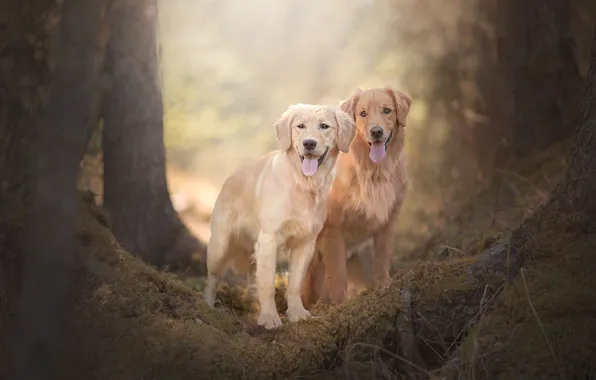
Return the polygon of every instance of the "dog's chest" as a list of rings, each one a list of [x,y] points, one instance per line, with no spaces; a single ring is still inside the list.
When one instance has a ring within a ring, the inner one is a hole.
[[[397,199],[396,189],[392,181],[388,180],[382,181],[366,181],[362,182],[357,191],[352,193],[352,202],[347,203],[352,205],[353,209],[351,213],[359,224],[366,224],[375,229],[386,223],[389,219],[393,208]]]
[[[401,194],[402,189],[400,188],[401,182],[395,182],[400,178],[375,178],[365,177],[354,183],[348,187],[349,191],[346,197],[346,201],[343,205],[344,209],[344,215],[343,228],[345,232],[346,243],[350,246],[361,243],[372,236],[377,231],[389,222]]]
[[[295,209],[296,214],[301,215],[301,219],[307,223],[310,227],[309,232],[316,234],[318,234],[322,228],[327,214],[327,205],[329,194],[327,193],[312,193],[307,195],[304,203],[305,207],[301,209]]]
[[[286,240],[286,245],[290,248],[299,245],[305,241],[314,239],[322,229],[326,217],[327,211],[326,207],[327,197],[317,194],[308,194],[300,198],[290,202],[290,209],[288,215],[293,216],[284,222],[282,227],[283,235]]]

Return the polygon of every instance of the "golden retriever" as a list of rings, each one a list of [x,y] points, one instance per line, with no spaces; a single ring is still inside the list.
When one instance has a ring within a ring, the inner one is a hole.
[[[355,119],[357,132],[348,153],[339,155],[336,167],[337,174],[332,186],[328,207],[328,217],[316,243],[317,254],[310,263],[302,289],[303,304],[308,307],[322,297],[324,302],[335,304],[342,302],[346,297],[348,282],[347,262],[351,255],[372,242],[372,286],[379,289],[388,286],[391,281],[389,273],[394,236],[394,222],[401,208],[408,186],[404,145],[406,120],[412,100],[409,95],[387,88],[379,88],[362,91],[358,89],[354,95],[339,106]]]
[[[258,324],[268,329],[279,327],[282,323],[277,311],[274,298],[274,283],[277,253],[281,251],[289,254],[289,279],[286,295],[288,307],[287,316],[291,323],[306,318],[311,314],[303,306],[300,294],[301,284],[308,265],[314,253],[316,238],[325,223],[330,188],[335,174],[334,166],[339,152],[347,152],[355,133],[355,122],[351,116],[339,108],[320,105],[297,104],[289,107],[275,124],[280,149],[272,152],[257,160],[239,168],[226,180],[216,201],[211,219],[211,233],[207,254],[208,277],[204,295],[205,299],[210,306],[214,306],[218,282],[228,267],[238,274],[248,273],[249,283],[256,282],[256,291],[260,306]]]

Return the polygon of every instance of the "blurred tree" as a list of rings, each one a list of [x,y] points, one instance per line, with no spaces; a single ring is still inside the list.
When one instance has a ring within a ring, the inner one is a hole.
[[[70,310],[72,272],[75,255],[80,250],[80,243],[76,236],[78,201],[75,184],[80,161],[84,154],[90,128],[96,122],[101,54],[102,48],[96,45],[99,39],[104,0],[65,0],[59,9],[54,1],[39,0],[30,2],[25,10],[19,1],[1,1],[0,6],[0,97],[3,103],[0,109],[0,134],[2,145],[0,160],[0,266],[0,354],[6,361],[0,368],[0,378],[31,380],[53,378],[58,354],[63,341],[64,321]],[[49,67],[50,57],[54,63],[51,77]]]
[[[589,0],[570,0],[571,6],[571,16],[570,27],[574,42],[574,51],[580,74],[585,77],[588,70],[590,58],[590,50],[587,48],[590,44],[596,22],[596,2]]]
[[[205,248],[187,229],[172,206],[165,175],[166,154],[163,139],[163,110],[156,35],[157,0],[115,0],[109,9],[108,18],[110,35],[106,50],[106,70],[112,82],[104,98],[103,154],[104,164],[104,205],[111,217],[114,234],[124,248],[140,256],[147,262],[160,267],[166,265],[173,269],[181,269],[191,265],[193,253],[205,253]]]
[[[483,186],[495,176],[495,167],[508,169],[519,159],[572,135],[582,96],[582,79],[573,53],[574,41],[570,30],[571,14],[569,0],[493,1],[459,0],[451,3],[454,14],[436,27],[450,31],[439,37],[443,40],[444,50],[428,69],[433,80],[429,82],[429,107],[432,115],[443,115],[447,122],[449,137],[440,149],[443,156],[440,174],[442,184],[449,184],[449,199],[464,199],[474,193],[475,182]]]
[[[538,149],[544,148],[555,142],[573,135],[582,95],[582,81],[573,52],[574,42],[570,29],[571,17],[571,8],[569,0],[534,0],[522,1],[508,0],[498,2],[497,14],[497,23],[502,32],[498,41],[499,59],[503,62],[506,74],[504,78],[512,103],[511,122],[515,131],[511,142],[516,155],[525,156]]]

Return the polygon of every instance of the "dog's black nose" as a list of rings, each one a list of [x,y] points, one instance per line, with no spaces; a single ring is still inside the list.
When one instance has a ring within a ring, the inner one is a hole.
[[[317,143],[317,141],[313,139],[306,139],[303,141],[303,145],[305,149],[309,151],[314,149],[316,147]]]
[[[370,133],[373,138],[377,139],[382,137],[384,132],[382,127],[378,126],[374,126],[376,127],[371,128]]]

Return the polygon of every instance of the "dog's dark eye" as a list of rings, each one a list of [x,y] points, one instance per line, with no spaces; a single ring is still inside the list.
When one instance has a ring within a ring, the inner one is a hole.
[[[363,110],[363,111],[360,112],[360,116],[362,117],[366,117],[367,116],[367,112]]]
[[[323,124],[320,125],[320,128],[323,129],[328,129],[329,127],[329,125],[323,123]]]
[[[305,127],[305,125],[304,124],[300,124],[296,127],[300,129],[304,129]]]
[[[389,108],[385,107],[383,110],[384,113],[386,114],[390,114],[392,110]]]

